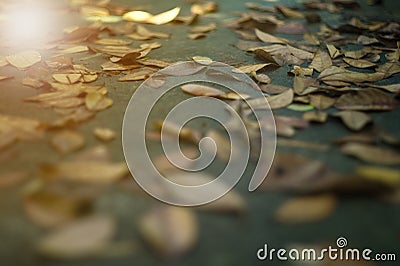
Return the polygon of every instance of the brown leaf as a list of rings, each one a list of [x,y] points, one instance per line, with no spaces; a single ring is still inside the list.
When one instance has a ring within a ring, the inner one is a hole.
[[[220,96],[223,94],[225,94],[225,92],[218,89],[213,88],[208,86],[195,84],[186,84],[181,86],[182,90],[187,93],[196,96],[210,96],[215,97]]]
[[[262,64],[246,65],[236,68],[233,69],[232,72],[237,73],[243,73],[241,72],[248,74],[254,72],[256,72],[267,66],[271,65],[271,63],[266,63]]]
[[[266,97],[267,100],[271,109],[277,109],[285,107],[292,103],[294,95],[293,90],[290,89],[280,94],[272,96]]]
[[[294,92],[298,95],[305,95],[307,94],[315,91],[318,90],[317,84],[318,86],[318,84],[315,79],[307,77],[297,76],[294,79],[294,85],[293,83]]]
[[[94,216],[79,220],[73,223],[60,228],[41,239],[38,243],[37,246],[38,251],[43,255],[53,258],[61,258],[66,259],[87,257],[99,255],[106,250],[116,231],[116,225],[114,220],[107,216]]]
[[[328,97],[320,94],[316,95],[311,95],[309,96],[310,102],[311,105],[318,109],[322,110],[327,109],[334,105],[336,100],[333,98]]]
[[[136,29],[136,33],[132,33],[125,36],[135,40],[147,40],[155,38],[160,38],[167,39],[171,36],[168,34],[160,32],[156,32],[148,30],[148,29],[141,25],[138,25]]]
[[[373,82],[378,81],[384,78],[386,74],[378,72],[374,73],[366,73],[356,72],[350,71],[340,67],[332,66],[322,71],[318,77],[318,79],[319,79],[325,82],[326,81],[341,81],[354,83]]]
[[[54,148],[59,152],[65,154],[74,151],[78,150],[84,146],[84,138],[79,132],[70,130],[63,130],[63,131],[56,133],[52,139],[51,138],[51,143]]]
[[[288,42],[288,40],[274,36],[268,33],[262,31],[258,29],[255,29],[255,33],[258,38],[262,41],[266,43],[272,43],[283,44],[287,44]]]
[[[180,10],[179,6],[175,8],[167,11],[156,15],[153,15],[149,13],[142,11],[132,11],[124,14],[123,17],[124,20],[136,22],[143,22],[151,24],[159,25],[168,23],[174,20],[178,15],[180,11]]]
[[[366,60],[360,59],[343,58],[343,61],[350,65],[351,66],[358,68],[367,68],[375,66],[375,64]]]
[[[342,54],[334,45],[326,44],[326,46],[328,50],[329,54],[332,59],[334,59],[338,57]]]
[[[317,50],[311,63],[308,68],[312,68],[319,72],[321,72],[326,69],[333,65],[330,57],[329,54],[324,51],[320,50]]]
[[[197,241],[198,235],[198,227],[195,215],[189,209],[170,206],[162,206],[146,213],[139,221],[139,231],[145,241],[156,251],[161,255],[168,257],[177,257],[184,254],[194,247]]]
[[[370,163],[379,164],[392,165],[396,165],[400,164],[400,154],[392,150],[387,149],[365,144],[355,143],[348,143],[341,147],[342,152],[347,155],[353,156],[363,161]]]
[[[30,50],[31,51],[25,51],[7,56],[6,57],[7,62],[11,65],[21,70],[27,69],[28,68],[41,61],[41,56],[38,52]]]
[[[275,213],[275,219],[283,223],[297,223],[319,221],[329,216],[335,209],[337,205],[337,200],[333,195],[327,194],[321,194],[323,195],[311,196],[306,196],[290,199],[283,203]]]
[[[328,114],[324,112],[314,111],[308,111],[310,112],[305,112],[303,115],[303,119],[307,121],[313,122],[317,122],[322,123],[326,122],[328,115]]]
[[[350,129],[356,131],[358,131],[364,128],[368,123],[372,121],[372,118],[368,115],[362,112],[354,111],[342,111],[334,114],[334,116],[339,117],[340,117],[345,125]]]
[[[103,141],[107,142],[112,140],[115,139],[116,134],[114,130],[108,128],[96,127],[93,132],[96,137],[97,138],[102,141]]]
[[[290,18],[304,18],[304,15],[301,13],[287,7],[283,6],[278,6],[276,7],[285,17]]]
[[[65,84],[72,84],[76,83],[80,81],[82,77],[82,74],[53,74],[52,76],[54,80],[55,80],[60,83]]]
[[[395,109],[397,105],[397,101],[383,92],[376,89],[365,89],[358,91],[344,94],[335,102],[335,107],[342,110],[391,110]]]
[[[104,38],[94,41],[95,45],[96,44],[108,46],[120,46],[118,45],[124,46],[129,45],[133,42],[122,39],[110,38]]]
[[[192,27],[190,31],[192,33],[205,33],[215,30],[217,27],[216,23],[211,23],[209,24],[200,26]]]
[[[205,38],[207,35],[203,33],[191,33],[193,34],[188,34],[187,37],[192,40],[201,39],[201,38]]]
[[[251,71],[251,74],[255,80],[256,80],[261,83],[268,84],[272,81],[271,80],[269,76],[265,74],[257,74],[257,73],[253,71],[252,73]]]
[[[144,80],[150,77],[155,71],[154,69],[146,68],[140,68],[142,69],[132,70],[131,72],[124,76],[118,79],[120,81],[133,81]]]
[[[57,164],[43,164],[41,167],[41,172],[44,177],[48,179],[58,179],[67,180],[85,183],[100,184],[104,184],[114,182],[122,178],[127,175],[128,171],[125,162],[117,163],[94,162],[92,161],[72,161],[68,162],[64,161]]]

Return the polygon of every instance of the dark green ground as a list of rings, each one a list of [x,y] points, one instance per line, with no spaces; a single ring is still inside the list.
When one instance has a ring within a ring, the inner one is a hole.
[[[199,212],[200,238],[196,248],[186,256],[174,262],[160,260],[141,244],[135,222],[142,213],[152,206],[160,203],[154,199],[111,188],[97,200],[96,211],[111,213],[119,219],[119,239],[133,239],[140,246],[134,256],[121,258],[68,261],[57,261],[40,258],[34,251],[35,240],[42,235],[42,230],[30,223],[23,212],[21,201],[22,188],[0,191],[0,266],[15,265],[159,265],[257,265],[256,252],[265,242],[274,247],[285,247],[295,244],[305,244],[334,243],[339,236],[347,237],[350,247],[370,248],[378,252],[398,252],[400,240],[400,214],[399,207],[366,196],[354,197],[341,197],[339,206],[331,216],[321,222],[309,223],[297,225],[283,225],[273,221],[273,213],[281,203],[292,195],[284,193],[260,192],[246,193],[247,180],[243,181],[238,185],[248,204],[248,213],[243,217],[227,216],[203,212]],[[161,40],[163,47],[151,53],[151,57],[173,62],[187,59],[196,55],[206,56],[218,61],[229,63],[256,63],[255,59],[234,47],[239,38],[229,29],[219,26],[217,31],[211,33],[204,39],[193,41],[187,40],[188,26],[167,25],[162,28],[173,35],[170,40]],[[95,119],[80,126],[78,130],[85,134],[87,148],[99,143],[91,134],[94,126],[107,126],[120,133],[124,111],[128,101],[140,82],[121,83],[116,81],[117,77],[103,75],[101,79],[105,81],[111,98],[115,101],[113,107],[98,114]],[[16,78],[0,84],[0,113],[50,120],[53,118],[51,113],[33,104],[22,103],[22,99],[37,94],[36,90],[21,86]],[[26,169],[36,175],[36,165],[41,162],[55,162],[69,157],[57,155],[49,145],[22,142],[13,147],[18,153],[14,160],[0,166],[1,170]],[[317,141],[325,143],[350,133],[338,120],[330,120],[329,123],[313,126],[297,133],[296,139]],[[325,161],[329,167],[340,172],[348,172],[361,163],[357,160],[343,156],[335,146],[327,152],[283,148],[279,150],[295,151]],[[390,20],[400,17],[400,1],[387,1],[383,7],[370,7],[363,5],[362,9],[355,11],[358,16],[383,20]],[[220,12],[208,18],[203,18],[201,22],[214,21],[221,24],[233,18],[236,12],[245,12],[244,1],[220,1]],[[393,133],[400,132],[399,107],[395,111],[372,114],[375,124]],[[189,5],[183,5],[181,1],[155,1],[114,1],[126,5],[145,5],[154,13],[176,6],[183,6],[186,12]],[[282,67],[268,74],[275,84],[292,86],[292,78],[288,78],[287,72],[290,67]],[[61,29],[67,25],[83,23],[77,14],[64,13],[60,16],[62,21],[55,26]],[[121,138],[109,144],[114,161],[123,161]],[[99,66],[105,59],[101,57],[83,63],[91,69],[101,70]],[[329,14],[322,19],[333,25],[341,21],[341,14]],[[22,75],[10,67],[1,68],[1,74]],[[284,110],[275,113],[290,115],[300,115],[295,112]],[[390,78],[390,83],[400,82],[400,75]],[[14,49],[10,47],[2,50],[3,55]],[[258,3],[269,4],[262,1],[253,1]],[[391,265],[387,262],[381,265]]]

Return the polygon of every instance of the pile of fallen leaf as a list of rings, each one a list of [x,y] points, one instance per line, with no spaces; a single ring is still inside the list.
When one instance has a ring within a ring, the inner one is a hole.
[[[399,203],[400,172],[395,167],[400,164],[399,139],[395,132],[386,132],[373,123],[372,112],[388,112],[397,108],[400,84],[392,84],[391,78],[400,72],[400,26],[399,22],[365,21],[355,17],[338,26],[325,24],[320,12],[340,13],[343,9],[359,9],[358,1],[347,0],[317,1],[313,0],[298,6],[246,4],[249,11],[227,26],[234,29],[240,38],[237,47],[253,56],[258,64],[240,65],[236,69],[251,76],[258,84],[270,106],[273,110],[285,108],[302,113],[299,117],[276,114],[275,119],[279,145],[325,152],[338,146],[343,154],[357,158],[365,163],[355,169],[354,173],[343,175],[329,168],[321,161],[293,153],[278,153],[269,175],[261,189],[268,191],[275,190],[306,194],[287,201],[274,214],[277,221],[287,223],[317,221],[330,215],[338,204],[337,195],[342,193],[374,195],[391,202]],[[95,118],[97,113],[112,107],[113,101],[108,95],[106,77],[117,77],[120,82],[142,81],[172,63],[151,56],[151,52],[163,46],[157,39],[174,39],[161,25],[169,23],[189,25],[188,39],[196,40],[217,29],[217,23],[201,24],[202,15],[218,11],[217,3],[199,1],[191,5],[189,16],[180,16],[181,8],[177,7],[158,14],[152,14],[133,7],[129,9],[115,5],[110,1],[71,0],[69,10],[82,14],[89,24],[64,29],[63,37],[39,49],[0,56],[0,68],[9,65],[25,73],[21,84],[38,90],[37,96],[26,98],[24,104],[36,104],[59,115],[59,119],[49,122],[0,114],[0,161],[7,161],[8,151],[17,141],[41,141],[49,143],[58,153],[74,155],[59,162],[39,165],[39,177],[34,179],[23,171],[1,173],[0,188],[7,188],[26,182],[23,191],[23,204],[26,215],[35,224],[50,230],[37,244],[37,251],[44,256],[59,258],[77,258],[91,256],[130,256],[137,248],[131,240],[116,240],[117,220],[109,215],[93,214],[96,199],[111,185],[127,188],[129,172],[124,162],[112,162],[108,148],[102,145],[78,151],[85,147],[85,138],[79,131],[79,125]],[[161,205],[140,216],[137,227],[145,242],[162,256],[173,257],[183,255],[197,244],[199,229],[195,210]],[[293,139],[298,129],[304,130],[316,123],[328,123],[339,119],[354,133],[329,143],[306,142]],[[197,145],[202,136],[212,137],[220,148],[216,157],[223,162],[229,159],[229,140],[215,129],[204,133],[190,128],[185,128],[179,133],[182,140]],[[237,191],[232,191],[222,198],[197,209],[227,213],[245,214],[247,208],[245,200]],[[193,175],[178,174],[164,155],[154,160],[160,172],[169,173],[171,180],[192,185],[210,181],[213,177],[205,173]],[[206,86],[188,84],[182,87],[182,92],[196,96],[217,97],[224,100],[240,102],[247,95],[238,95]],[[288,79],[293,80],[291,88],[275,84],[267,73],[283,66],[289,66]],[[108,127],[95,127],[93,135],[102,142],[109,142],[117,137],[118,133]],[[100,71],[89,70],[84,64],[94,58],[104,58]],[[193,62],[212,62],[209,58],[193,55]],[[319,26],[319,32],[311,32],[307,26],[317,22]],[[188,148],[184,154],[197,156],[197,148]],[[41,49],[53,55],[47,58],[42,58]],[[0,75],[0,83],[14,77]],[[147,137],[159,140],[159,135],[150,133]],[[171,124],[168,128],[173,134],[177,129]],[[82,65],[73,61],[77,55]],[[253,128],[248,120],[249,132]],[[256,103],[259,99],[247,99]],[[187,195],[175,195],[184,199]],[[266,128],[274,126],[265,124]]]

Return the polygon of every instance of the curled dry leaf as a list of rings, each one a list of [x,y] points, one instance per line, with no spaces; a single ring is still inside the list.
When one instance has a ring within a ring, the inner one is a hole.
[[[313,72],[313,69],[311,68],[302,68],[298,66],[294,66],[292,71],[291,69],[290,72],[291,73],[297,76],[312,76]]]
[[[308,111],[310,112],[305,112],[303,115],[303,119],[307,121],[313,122],[317,122],[322,123],[326,122],[328,115],[326,112],[314,111]]]
[[[80,81],[82,77],[82,74],[53,74],[52,76],[54,80],[55,80],[60,83],[65,84],[72,84],[76,83]]]
[[[71,161],[69,162],[63,162],[56,164],[43,164],[41,167],[41,172],[44,177],[48,179],[56,179],[67,180],[85,183],[100,184],[109,183],[114,182],[126,176],[128,172],[127,166],[124,162],[118,163],[97,162],[91,161]]]
[[[108,46],[120,46],[118,45],[124,46],[129,45],[133,42],[122,39],[107,38],[104,38],[94,41],[95,44],[103,45]]]
[[[111,141],[111,140],[115,139],[116,133],[114,130],[108,128],[96,127],[93,132],[94,134],[99,140],[107,142],[107,141]]]
[[[203,85],[195,84],[186,84],[181,86],[182,90],[183,91],[189,94],[196,96],[207,96],[216,97],[225,94],[225,92],[215,88]]]
[[[178,15],[180,11],[180,7],[177,7],[162,13],[155,15],[142,11],[132,11],[124,14],[123,17],[124,20],[136,22],[141,22],[158,25],[165,24],[170,22],[174,20]]]
[[[309,95],[310,103],[313,106],[317,109],[322,110],[327,109],[333,106],[334,105],[336,100],[333,98],[328,97],[321,94],[317,94],[319,95]]]
[[[197,33],[197,34],[201,33],[205,33],[210,32],[216,29],[217,29],[217,27],[216,23],[209,23],[211,24],[204,25],[193,27],[191,28],[190,32],[193,33]]]
[[[366,166],[361,166],[356,168],[356,173],[360,176],[369,180],[377,181],[388,185],[394,187],[399,187],[400,185],[400,171],[396,169],[388,168],[384,167]]]
[[[297,223],[319,221],[329,216],[335,209],[337,205],[337,200],[335,196],[328,194],[322,194],[324,195],[311,196],[307,196],[291,199],[283,203],[283,205],[276,211],[275,215],[275,219],[283,223]]]
[[[335,103],[335,107],[342,110],[391,110],[395,109],[397,105],[397,101],[383,92],[379,90],[375,89],[365,89],[359,91],[347,93],[341,96]]]
[[[333,81],[337,81],[355,83],[373,82],[378,81],[384,78],[386,74],[379,72],[371,73],[367,73],[355,72],[347,70],[344,68],[333,66],[332,66],[322,71],[318,77],[318,79],[319,79],[325,82]]]
[[[262,41],[266,43],[272,43],[283,44],[287,44],[288,42],[288,40],[274,36],[268,33],[262,31],[258,29],[255,29],[255,33],[258,38]]]
[[[294,91],[297,95],[305,95],[307,94],[315,91],[318,90],[318,84],[315,79],[308,77],[299,76],[295,76],[294,81],[293,87]]]
[[[272,81],[271,80],[269,76],[265,74],[258,74],[254,71],[252,72],[251,73],[251,74],[255,80],[261,83],[268,84]]]
[[[290,18],[297,18],[299,19],[304,18],[304,15],[301,13],[290,8],[283,6],[278,6],[276,7],[285,17]]]
[[[198,235],[198,226],[195,215],[190,209],[170,206],[161,206],[163,207],[156,208],[145,214],[139,221],[139,231],[145,241],[156,251],[161,255],[167,257],[177,257],[184,254],[194,247],[197,241]]]
[[[267,100],[271,109],[277,109],[285,107],[291,104],[293,100],[294,96],[293,90],[290,89],[280,94],[272,96],[266,97]]]
[[[392,165],[396,165],[400,164],[400,154],[392,150],[387,149],[365,144],[355,143],[349,143],[342,146],[341,149],[342,152],[347,155],[353,156],[363,161],[371,163],[380,164]]]
[[[63,131],[56,133],[52,139],[51,138],[51,143],[54,148],[59,152],[64,154],[67,153],[78,150],[84,146],[84,139],[83,135],[76,131],[68,130],[63,130]]]
[[[154,73],[155,73],[155,70],[150,68],[140,68],[142,69],[132,70],[131,72],[124,76],[118,79],[120,81],[135,81],[144,80],[148,78]]]
[[[312,68],[319,72],[321,72],[326,69],[332,66],[332,62],[330,57],[329,54],[324,51],[320,50],[317,50],[311,63],[308,68]]]
[[[8,63],[13,66],[19,69],[23,70],[28,68],[41,61],[41,55],[37,51],[29,50],[30,51],[25,51],[7,56],[5,57]]]
[[[160,32],[156,32],[148,30],[148,29],[141,25],[138,25],[136,29],[136,32],[125,36],[135,40],[149,40],[155,38],[162,38],[166,39],[170,37],[170,35],[165,33]]]
[[[192,34],[188,34],[187,37],[192,40],[196,40],[198,39],[205,38],[207,35],[203,33],[190,33]]]
[[[343,61],[350,65],[350,66],[358,68],[367,68],[375,66],[375,64],[369,61],[361,59],[343,58]]]
[[[102,93],[96,92],[91,92],[87,94],[84,100],[86,107],[89,111],[100,111],[110,107],[113,103],[112,99],[105,97]]]
[[[345,125],[350,129],[356,131],[358,131],[364,128],[368,123],[372,121],[372,118],[368,115],[362,112],[356,111],[342,111],[334,114],[334,116],[339,117],[340,117]]]
[[[246,65],[236,68],[233,69],[232,72],[237,73],[243,73],[241,72],[248,74],[254,72],[256,72],[269,65],[271,65],[271,63],[267,63],[263,64],[258,64],[250,65]]]
[[[43,255],[47,257],[62,259],[68,259],[90,257],[99,255],[106,250],[115,234],[116,230],[116,225],[113,218],[106,216],[94,216],[79,220],[60,228],[39,240],[37,247],[38,251]]]
[[[326,44],[326,46],[328,50],[329,54],[332,59],[334,59],[342,55],[342,54],[334,45]]]

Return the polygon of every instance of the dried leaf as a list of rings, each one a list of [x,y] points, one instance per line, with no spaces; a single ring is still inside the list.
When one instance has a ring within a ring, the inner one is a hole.
[[[344,94],[335,102],[335,107],[342,110],[391,110],[395,109],[397,105],[397,101],[383,92],[376,89],[365,89],[358,91]]]
[[[319,72],[321,72],[326,69],[332,66],[332,62],[330,56],[325,52],[321,50],[317,50],[317,51],[314,56],[313,60],[309,66],[309,68],[312,68]]]
[[[114,130],[108,128],[96,127],[93,132],[94,134],[99,140],[107,142],[112,140],[115,139],[116,133]]]
[[[400,154],[392,150],[387,149],[369,145],[357,143],[348,143],[341,147],[342,152],[347,155],[353,156],[363,161],[370,163],[379,164],[392,165],[396,165],[400,164]]]
[[[233,69],[232,72],[237,73],[244,73],[248,74],[254,72],[256,72],[267,66],[271,65],[271,63],[266,63],[264,64],[258,64],[250,65],[246,65],[236,68]]]
[[[100,184],[104,184],[114,182],[122,178],[127,175],[128,171],[126,164],[124,162],[118,163],[97,162],[89,161],[72,161],[68,162],[64,161],[57,164],[43,164],[41,167],[41,172],[44,177],[48,179],[58,179],[74,181],[84,183]]]
[[[63,131],[56,133],[56,135],[51,139],[51,143],[54,148],[59,152],[65,154],[74,151],[78,150],[84,146],[84,138],[81,134],[76,131],[67,130],[63,130]]]
[[[215,30],[217,27],[216,23],[211,23],[209,24],[200,26],[192,27],[190,31],[192,33],[205,33]]]
[[[358,68],[367,68],[375,66],[375,64],[366,60],[360,59],[343,58],[343,61],[350,65],[351,66]]]
[[[318,79],[319,79],[325,82],[326,81],[330,82],[331,81],[341,81],[354,83],[373,82],[378,81],[384,78],[386,74],[378,72],[374,73],[366,73],[356,72],[350,71],[340,67],[332,66],[322,71],[318,77]]]
[[[162,38],[167,39],[171,36],[168,34],[160,32],[156,32],[148,30],[148,29],[141,25],[138,25],[136,29],[136,33],[132,33],[125,36],[135,40],[147,40],[155,38]]]
[[[139,230],[144,240],[155,250],[161,255],[168,257],[177,257],[184,254],[194,247],[197,241],[198,235],[198,227],[195,215],[188,208],[181,208],[170,206],[164,206],[152,210],[144,215],[139,222]]]
[[[93,42],[96,44],[108,46],[120,46],[118,45],[124,46],[129,45],[133,42],[130,41],[127,41],[123,39],[107,38],[102,38],[104,39],[100,39]]]
[[[142,68],[140,69],[131,71],[131,72],[124,76],[118,79],[120,81],[133,81],[144,80],[148,78],[153,74],[155,73],[155,71],[154,69],[146,68]]]
[[[251,74],[256,81],[257,79],[257,81],[265,84],[269,84],[271,81],[270,77],[268,75],[264,74],[257,74],[257,73],[253,71],[252,73],[251,71]]]
[[[340,117],[345,125],[350,129],[356,131],[358,131],[364,128],[368,123],[372,121],[372,118],[368,115],[362,112],[354,111],[342,111],[334,114],[334,116],[339,117]]]
[[[288,42],[288,40],[281,38],[277,37],[262,31],[258,29],[255,29],[255,33],[258,38],[262,41],[266,43],[270,43],[287,44]]]
[[[276,7],[285,17],[290,18],[304,18],[304,15],[301,13],[287,7],[283,6],[278,6]]]
[[[41,61],[41,54],[35,51],[31,50],[29,51],[25,51],[7,56],[6,57],[7,62],[11,65],[21,70],[27,69],[28,68],[32,66]]]
[[[399,187],[400,185],[400,171],[395,169],[381,167],[367,166],[356,167],[356,173],[360,176],[369,180],[377,181],[394,187]]]
[[[333,98],[328,97],[320,94],[316,95],[311,95],[309,96],[310,102],[311,105],[313,106],[317,109],[322,110],[327,109],[334,105],[336,100]]]
[[[328,114],[324,112],[314,111],[308,111],[310,112],[305,112],[303,115],[303,119],[307,121],[314,122],[325,123],[327,119],[328,115]]]
[[[60,83],[65,84],[72,84],[76,83],[81,80],[82,74],[53,74],[52,76],[54,80],[55,80]]]
[[[182,90],[187,93],[196,96],[210,96],[215,97],[220,96],[225,93],[225,92],[215,88],[203,85],[193,84],[186,84],[181,86]]]
[[[206,34],[202,33],[191,33],[193,34],[188,34],[187,37],[192,40],[194,40],[204,38],[206,37]]]
[[[92,216],[75,222],[60,228],[41,239],[37,246],[38,251],[43,255],[53,258],[62,258],[66,259],[88,257],[98,255],[105,251],[114,235],[116,230],[116,225],[114,220],[107,216]]]
[[[156,15],[153,15],[149,13],[142,11],[132,11],[124,14],[123,17],[124,20],[136,22],[143,22],[151,24],[159,25],[168,23],[174,20],[178,15],[180,11],[180,10],[179,6],[175,8],[170,10]]]
[[[342,54],[334,45],[326,44],[326,46],[328,50],[329,54],[332,59],[334,59],[338,57]]]
[[[293,90],[290,89],[280,94],[272,96],[266,97],[267,100],[271,109],[277,109],[285,107],[292,103],[294,95]]]
[[[312,196],[305,196],[288,200],[276,211],[275,215],[275,219],[283,223],[297,223],[318,221],[323,219],[329,216],[335,209],[337,205],[337,200],[333,195],[327,194]]]
[[[318,86],[317,88],[318,83],[312,78],[299,76],[297,76],[294,78],[294,82],[293,86],[294,92],[298,95],[305,95],[315,91],[318,90]]]

